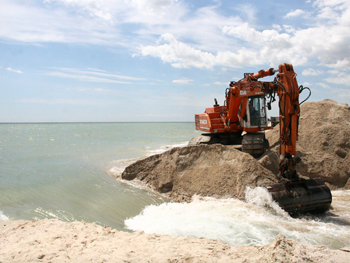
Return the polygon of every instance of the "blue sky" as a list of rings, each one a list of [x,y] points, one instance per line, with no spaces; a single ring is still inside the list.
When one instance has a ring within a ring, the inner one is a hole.
[[[223,103],[225,91],[230,81],[241,79],[244,72],[257,72],[286,62],[294,65],[299,85],[309,86],[313,92],[310,101],[329,99],[342,103],[350,103],[350,0],[284,1],[235,1],[205,0],[201,1],[157,0],[0,0],[0,122],[149,121],[193,121],[195,113],[203,112],[217,97],[219,104]],[[270,115],[277,115],[276,104]]]

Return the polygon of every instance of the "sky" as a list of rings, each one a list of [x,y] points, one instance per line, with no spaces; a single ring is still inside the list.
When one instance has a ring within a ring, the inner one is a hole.
[[[309,101],[328,99],[350,104],[350,0],[309,0],[305,1],[251,0],[242,1],[228,0],[23,0],[0,0],[0,122],[163,122],[194,121],[194,114],[203,112],[214,104],[215,97],[222,106],[229,81],[242,79],[244,73],[255,73],[262,69],[277,68],[280,63],[291,63],[297,75],[298,84],[309,87],[313,93]],[[277,103],[274,103],[270,116],[278,116]],[[306,91],[300,95],[300,100],[307,97]]]

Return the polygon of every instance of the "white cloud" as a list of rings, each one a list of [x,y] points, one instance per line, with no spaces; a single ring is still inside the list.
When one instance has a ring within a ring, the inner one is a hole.
[[[256,7],[245,5],[238,6],[232,14],[224,16],[220,10],[220,4],[194,8],[184,1],[166,0],[121,0],[117,1],[103,0],[45,0],[43,5],[28,1],[3,0],[0,12],[0,23],[8,26],[0,28],[0,38],[33,43],[44,42],[79,43],[112,46],[120,45],[134,52],[140,47],[139,55],[157,57],[166,63],[170,63],[173,67],[182,68],[196,67],[202,69],[212,69],[217,66],[230,69],[244,67],[248,65],[266,65],[275,66],[286,61],[298,66],[314,60],[322,66],[337,67],[344,61],[350,61],[350,37],[348,33],[350,29],[350,2],[346,0],[332,0],[314,1],[312,13],[307,25],[300,24],[280,24],[274,23],[269,30],[259,24],[255,15],[258,11]],[[291,18],[306,14],[305,10],[295,9],[284,16]],[[160,43],[156,42],[160,35]],[[350,70],[350,64],[345,65]]]
[[[248,22],[243,24],[235,27],[229,26],[225,26],[222,30],[224,34],[238,38],[246,41],[252,43],[256,43],[260,45],[268,46],[272,48],[284,49],[292,47],[291,36],[285,33],[280,33],[275,30],[264,30],[261,32],[256,30],[248,25]]]
[[[55,72],[51,72],[47,73],[47,75],[52,76],[67,78],[78,79],[76,80],[92,82],[108,83],[127,84],[132,84],[129,82],[121,81],[105,78],[100,78],[92,76],[76,74],[64,73],[65,72],[53,71]]]
[[[76,79],[82,81],[93,82],[108,83],[127,84],[131,84],[134,83],[130,81],[137,81],[146,80],[142,78],[137,78],[133,77],[107,73],[103,71],[95,69],[86,70],[82,70],[71,68],[53,68],[56,70],[54,71],[47,72],[46,75],[67,78]],[[128,80],[129,81],[124,81],[124,80]],[[117,80],[120,79],[122,80]]]
[[[329,89],[332,88],[328,85],[324,83],[317,83],[318,86],[320,86],[325,89]]]
[[[136,7],[139,11],[144,12],[144,10],[145,10],[149,12],[155,12],[160,11],[165,8],[171,7],[177,0],[130,0],[131,5]]]
[[[320,75],[324,73],[324,71],[311,68],[309,68],[304,70],[303,69],[302,75],[305,76],[315,76]]]
[[[230,68],[237,68],[246,67],[248,62],[251,65],[257,65],[268,64],[275,66],[286,61],[296,65],[304,64],[307,60],[305,54],[298,54],[288,39],[288,34],[280,34],[274,30],[266,30],[263,32],[259,32],[253,29],[246,31],[247,27],[244,23],[244,26],[235,28],[229,27],[222,28],[224,32],[230,35],[234,35],[245,40],[253,42],[258,39],[257,43],[261,45],[260,49],[250,49],[243,47],[234,52],[226,51],[219,51],[215,54],[209,52],[205,52],[194,48],[187,44],[177,40],[170,34],[166,34],[162,35],[157,46],[149,46],[141,47],[140,54],[144,56],[151,56],[160,58],[164,62],[169,63],[176,68],[185,68],[194,67],[202,69],[212,69],[216,66],[222,66]],[[167,43],[159,44],[163,42]]]
[[[91,75],[96,75],[106,77],[110,77],[119,79],[132,80],[146,80],[143,78],[139,78],[121,75],[106,73],[105,71],[97,69],[93,69],[89,68],[88,70],[83,70],[72,68],[53,68],[55,69],[66,72],[79,74],[86,75],[84,74]]]
[[[91,17],[95,17],[100,18],[113,24],[113,17],[112,13],[116,6],[122,4],[121,1],[96,0],[43,0],[44,3],[48,4],[48,6],[52,6],[53,4],[60,5],[66,8],[72,8],[78,11],[78,13],[84,14],[85,13]]]
[[[192,84],[193,80],[191,79],[180,79],[178,80],[173,80],[172,82],[176,84]]]
[[[82,100],[64,99],[51,99],[33,98],[27,98],[29,99],[24,99],[18,100],[15,102],[25,103],[44,104],[48,104],[52,105],[57,104],[63,104],[82,105],[98,105],[100,104],[95,101],[91,100]]]
[[[348,63],[345,63],[341,62],[340,65],[334,66],[333,67],[334,69],[328,71],[328,73],[334,75],[323,79],[326,81],[330,83],[337,84],[345,85],[346,86],[350,86],[350,79],[349,68],[345,67],[339,67],[341,66],[348,65]]]
[[[8,39],[30,43],[47,42],[70,43],[86,43],[102,45],[108,45],[117,44],[124,45],[123,41],[119,39],[119,31],[110,24],[104,22],[106,21],[97,17],[85,16],[79,12],[75,12],[71,10],[67,10],[62,7],[51,6],[46,8],[35,4],[30,5],[31,1],[26,1],[20,4],[15,1],[4,0],[1,5],[0,14],[0,24],[6,24],[6,27],[0,27],[0,38]]]
[[[110,89],[100,88],[78,88],[78,91],[85,92],[85,91],[89,91],[104,92],[111,92],[111,91]]]
[[[170,63],[173,67],[178,68],[184,68],[195,67],[203,69],[209,69],[213,68],[215,61],[215,56],[208,52],[203,52],[200,50],[193,48],[189,45],[176,40],[173,35],[169,34],[162,35],[160,40],[167,43],[161,45],[155,46],[147,46],[141,48],[141,54],[144,56],[148,56],[158,57],[165,62]]]
[[[296,30],[292,25],[288,25],[285,24],[284,23],[283,28],[285,31],[287,33],[292,35],[293,34],[297,31]]]
[[[259,31],[252,27],[246,23],[239,26],[231,27],[224,27],[223,32],[228,35],[246,41],[251,48],[259,49],[263,60],[267,60],[271,62],[281,61],[282,53],[285,60],[297,65],[304,64],[310,59],[319,59],[321,65],[331,66],[342,61],[350,61],[350,47],[348,43],[350,40],[348,33],[350,29],[350,23],[346,24],[339,21],[350,12],[350,5],[341,9],[334,7],[337,15],[328,21],[320,21],[316,18],[314,21],[315,25],[304,29],[295,28],[288,25],[283,25],[285,32],[274,30],[267,30]],[[333,21],[338,21],[337,24]]]
[[[259,40],[259,38],[261,35],[261,33],[257,31],[253,28],[249,27],[248,23],[244,23],[238,26],[227,26],[223,27],[222,32],[227,35],[233,36],[244,40],[249,42],[253,42]]]
[[[350,74],[347,73],[349,72],[343,71],[334,71],[331,73],[336,73],[336,76],[333,77],[329,77],[325,79],[326,81],[330,83],[339,84],[343,85],[350,86]]]
[[[9,67],[7,67],[6,70],[17,73],[22,74],[23,72],[22,71],[13,69]]]
[[[68,8],[81,14],[86,14],[92,17],[96,17],[106,21],[112,24],[117,23],[121,21],[125,18],[132,17],[131,13],[146,15],[146,16],[151,15],[155,16],[164,15],[164,11],[168,8],[173,6],[178,0],[113,0],[115,1],[107,0],[44,0],[44,2],[50,6],[53,4],[59,5],[65,8]]]
[[[215,6],[207,6],[199,8],[192,12],[185,3],[184,1],[180,1],[166,9],[166,15],[160,17],[152,16],[147,16],[137,13],[133,16],[128,18],[128,23],[142,24],[142,28],[137,31],[138,36],[148,40],[143,42],[140,46],[145,46],[155,44],[159,36],[163,36],[168,34],[173,36],[177,39],[187,39],[183,43],[190,42],[190,47],[206,52],[216,52],[219,50],[228,50],[234,47],[232,41],[228,40],[226,36],[222,35],[221,28],[227,24],[238,25],[241,20],[236,17],[226,17],[219,13]],[[156,39],[150,38],[150,36],[156,36]]]
[[[248,3],[249,4],[243,3],[241,1],[242,4],[234,5],[233,9],[237,11],[240,15],[241,18],[245,21],[252,22],[256,21],[258,10],[256,6]]]
[[[297,17],[302,15],[306,15],[307,13],[303,10],[299,9],[295,9],[297,10],[294,10],[290,12],[286,15],[285,14],[284,18],[288,18]]]
[[[279,31],[283,30],[282,29],[281,25],[275,24],[274,25],[273,23],[272,28],[279,32]]]
[[[275,66],[281,63],[288,62],[297,66],[304,64],[311,60],[317,59],[320,65],[331,67],[338,67],[342,64],[350,69],[350,47],[348,44],[350,40],[348,33],[350,29],[350,19],[345,24],[345,17],[350,16],[350,5],[340,0],[335,3],[331,1],[325,1],[325,6],[319,6],[315,11],[318,15],[326,11],[326,8],[331,8],[335,12],[332,17],[328,21],[324,21],[325,17],[320,18],[316,16],[309,19],[313,19],[313,25],[306,28],[297,28],[288,24],[280,25],[274,24],[272,29],[258,30],[247,22],[243,23],[236,23],[240,21],[238,20],[230,25],[221,26],[222,32],[226,37],[225,42],[233,44],[231,48],[225,50],[223,46],[215,51],[207,51],[201,46],[195,43],[190,44],[180,41],[171,34],[163,34],[160,41],[155,45],[142,46],[140,54],[144,56],[150,56],[157,57],[166,63],[170,63],[174,67],[182,68],[195,67],[203,69],[212,69],[216,66],[220,66],[230,68],[246,67],[248,62],[249,65],[259,65],[268,64],[271,66]],[[286,15],[288,17],[294,17],[306,14],[303,10],[298,9]],[[307,70],[303,74],[315,75],[323,72],[319,70],[311,72]]]
[[[235,53],[227,51],[225,52],[219,52],[215,55],[209,52],[204,52],[198,49],[196,49],[187,44],[177,40],[170,34],[163,34],[160,40],[166,43],[156,46],[151,46],[141,47],[140,54],[144,56],[151,56],[159,58],[165,62],[169,63],[176,68],[185,68],[194,67],[202,69],[212,69],[216,66],[225,66],[231,68],[240,68],[248,62],[255,65],[264,63],[255,51],[242,48]]]
[[[122,46],[135,52],[136,48],[141,45],[147,45],[154,42],[161,35],[168,32],[177,36],[182,36],[188,39],[193,39],[194,47],[204,48],[208,50],[218,50],[232,46],[221,33],[220,27],[228,23],[235,26],[241,19],[234,17],[227,17],[218,12],[215,6],[204,6],[193,11],[188,4],[183,1],[171,0],[120,0],[116,1],[104,0],[44,0],[44,5],[31,1],[3,0],[1,4],[0,15],[0,23],[8,26],[0,28],[0,38],[33,43],[43,43],[48,42],[93,44],[105,46]]]
[[[338,60],[334,63],[329,63],[327,66],[331,68],[338,69],[348,69],[349,71],[350,67],[350,60],[349,58],[345,58],[341,60]]]
[[[224,85],[228,86],[228,82],[215,82],[214,85],[224,86],[222,85]]]

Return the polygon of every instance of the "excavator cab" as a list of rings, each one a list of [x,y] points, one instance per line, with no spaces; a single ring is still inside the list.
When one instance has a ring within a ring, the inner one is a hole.
[[[245,126],[245,128],[267,127],[267,118],[266,109],[265,96],[252,96],[254,97],[249,97],[247,103],[248,103],[247,112],[247,122]]]
[[[246,103],[246,109],[244,117],[241,121],[243,128],[244,133],[242,139],[242,151],[250,154],[255,157],[260,157],[265,151],[269,146],[269,144],[265,137],[265,133],[263,131],[269,129],[268,125],[268,121],[266,111],[266,103],[264,95],[253,95],[255,96],[250,96],[246,99],[242,101],[240,108],[243,108],[243,103]]]

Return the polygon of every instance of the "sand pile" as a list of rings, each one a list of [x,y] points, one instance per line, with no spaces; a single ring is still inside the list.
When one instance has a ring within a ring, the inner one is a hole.
[[[259,159],[255,159],[248,154],[236,150],[233,146],[211,145],[190,146],[182,148],[175,148],[162,154],[152,156],[134,163],[126,168],[122,175],[122,179],[130,180],[137,179],[143,182],[160,193],[164,193],[174,201],[188,201],[195,194],[204,196],[244,198],[244,190],[248,187],[265,186],[277,182],[275,175],[278,173],[279,155],[279,125],[271,131],[266,132],[266,136],[270,143],[271,148]],[[302,177],[308,177],[312,178],[319,177],[327,183],[331,189],[344,188],[349,189],[350,165],[350,107],[344,104],[340,104],[330,100],[306,103],[301,106],[301,113],[299,131],[299,140],[297,146],[298,151],[297,155],[302,158],[302,162],[298,166],[298,171]]]
[[[335,102],[331,100],[325,100],[318,102],[312,102],[306,103],[301,106],[301,114],[299,122],[299,139],[297,143],[297,154],[303,161],[297,166],[297,170],[301,176],[312,178],[319,177],[332,189],[343,188],[350,189],[350,127],[350,108],[348,105]],[[276,126],[274,130],[266,132],[266,136],[272,146],[268,153],[258,161],[276,174],[278,170],[279,142],[279,126]]]
[[[0,227],[0,262],[328,262],[348,262],[350,253],[341,250],[335,251],[322,246],[311,246],[287,239],[283,235],[278,235],[273,243],[264,246],[249,247],[245,246],[237,247],[231,246],[216,240],[202,238],[198,239],[180,237],[162,236],[154,234],[146,234],[142,232],[126,233],[97,225],[80,222],[65,223],[57,220],[50,220],[46,219],[35,222],[25,221],[1,222]]]
[[[206,145],[192,146],[180,148],[174,148],[162,154],[151,156],[145,159],[139,161],[127,167],[123,173],[122,178],[128,180],[138,179],[144,182],[154,189],[161,193],[164,193],[174,201],[189,201],[193,195],[221,197],[234,197],[243,199],[245,190],[247,185],[253,187],[272,184],[276,181],[275,175],[270,171],[259,164],[251,155],[238,151],[232,146],[218,145]]]

